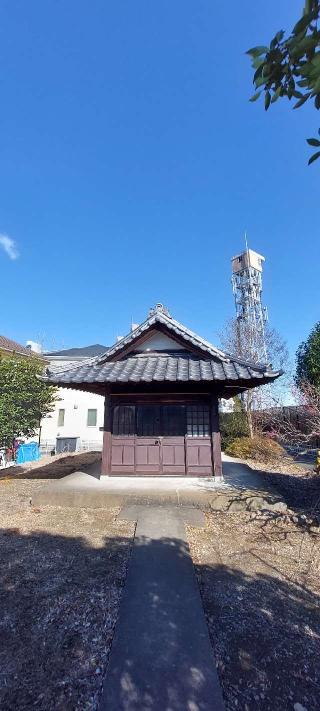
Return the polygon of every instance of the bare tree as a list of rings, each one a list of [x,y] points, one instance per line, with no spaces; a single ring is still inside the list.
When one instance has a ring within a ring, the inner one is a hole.
[[[294,406],[270,409],[269,418],[269,422],[271,427],[277,434],[282,439],[288,444],[297,445],[312,445],[317,446],[320,439],[320,389],[305,379],[297,386],[293,387]]]
[[[265,414],[271,409],[281,407],[290,388],[291,370],[287,345],[278,332],[267,325],[264,334],[253,333],[251,325],[242,321],[240,329],[238,319],[231,319],[226,324],[225,328],[219,335],[222,348],[228,353],[235,355],[239,358],[252,363],[259,363],[261,357],[260,354],[266,350],[269,363],[275,371],[284,370],[286,374],[272,384],[246,391],[242,394],[241,401],[243,405],[243,409],[246,413],[250,437],[254,435],[255,431],[263,429],[265,421]]]

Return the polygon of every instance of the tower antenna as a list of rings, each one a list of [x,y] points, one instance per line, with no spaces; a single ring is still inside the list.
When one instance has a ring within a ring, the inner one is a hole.
[[[268,318],[267,309],[262,304],[262,275],[264,256],[248,248],[247,234],[245,230],[245,251],[232,258],[232,284],[236,310],[237,332],[239,351],[242,357],[255,362],[266,364],[268,360],[265,333],[265,324]]]

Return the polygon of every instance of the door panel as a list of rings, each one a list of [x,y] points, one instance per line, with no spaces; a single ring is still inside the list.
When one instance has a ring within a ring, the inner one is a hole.
[[[113,436],[112,439],[111,464],[111,471],[114,473],[126,473],[124,472],[134,473],[134,453],[135,451],[134,438],[118,438]]]
[[[184,437],[167,437],[162,439],[162,452],[163,474],[185,474],[185,446]]]
[[[136,473],[161,473],[162,468],[161,465],[161,443],[160,439],[138,437],[136,440],[135,449],[135,469]]]
[[[115,405],[113,409],[113,426],[111,460],[111,471],[116,474],[134,473],[139,474],[191,475],[195,476],[212,475],[212,447],[210,433],[209,409],[207,403],[200,402],[193,404],[160,404]]]
[[[212,473],[211,439],[209,438],[186,438],[186,458],[187,474],[193,474],[200,476],[204,474],[211,475]]]

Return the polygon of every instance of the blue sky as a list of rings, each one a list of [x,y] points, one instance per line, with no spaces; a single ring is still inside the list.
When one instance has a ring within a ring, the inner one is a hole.
[[[1,284],[1,333],[19,341],[44,338],[49,346],[83,345],[95,342],[107,344],[128,330],[130,320],[141,322],[152,304],[162,300],[176,318],[212,341],[234,310],[230,280],[230,258],[244,248],[243,233],[247,229],[250,247],[265,255],[264,296],[272,323],[287,340],[292,352],[319,318],[319,207],[320,163],[307,167],[309,151],[304,138],[316,135],[320,117],[310,105],[293,112],[288,104],[279,102],[266,114],[261,103],[250,104],[252,72],[245,49],[265,42],[280,28],[290,28],[298,16],[303,0],[220,3],[209,0],[114,1],[52,0],[2,0],[0,12],[1,120],[0,143],[0,231],[14,240],[20,256],[14,260],[0,248]]]

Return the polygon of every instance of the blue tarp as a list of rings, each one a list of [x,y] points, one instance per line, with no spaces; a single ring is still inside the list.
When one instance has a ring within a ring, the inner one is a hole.
[[[39,460],[40,458],[39,446],[36,442],[32,442],[27,444],[21,444],[17,450],[16,461],[19,465],[27,462]]]

